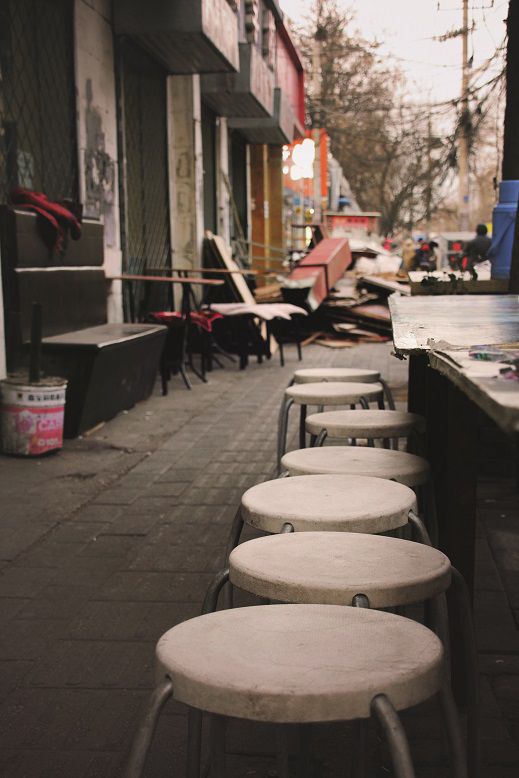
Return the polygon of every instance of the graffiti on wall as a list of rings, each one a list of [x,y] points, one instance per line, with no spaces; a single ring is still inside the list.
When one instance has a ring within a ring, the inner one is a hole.
[[[116,245],[115,214],[115,188],[116,184],[115,169],[115,162],[106,151],[105,137],[100,109],[93,104],[93,92],[91,79],[86,80],[86,97],[87,105],[85,114],[86,132],[86,142],[84,154],[85,182],[85,204],[84,213],[86,217],[103,220],[105,229],[105,246],[112,247]]]

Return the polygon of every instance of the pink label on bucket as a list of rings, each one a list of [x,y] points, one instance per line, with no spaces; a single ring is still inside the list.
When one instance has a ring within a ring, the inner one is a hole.
[[[64,410],[63,406],[40,408],[12,405],[3,405],[2,410],[2,434],[4,451],[8,453],[23,454],[31,456],[37,456],[52,450],[62,447],[63,437],[63,424]]]

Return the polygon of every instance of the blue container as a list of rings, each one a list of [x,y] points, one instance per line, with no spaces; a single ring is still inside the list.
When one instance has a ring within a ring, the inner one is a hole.
[[[507,180],[500,183],[499,192],[499,201],[493,211],[492,245],[489,250],[488,256],[492,264],[491,277],[498,279],[508,278],[510,274],[512,251],[519,193],[519,180]]]

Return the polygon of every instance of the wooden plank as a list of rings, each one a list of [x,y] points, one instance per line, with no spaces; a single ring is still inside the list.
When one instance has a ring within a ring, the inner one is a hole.
[[[222,268],[191,267],[187,268],[171,268],[171,272],[181,273],[190,272],[196,272],[212,274],[227,274],[250,275],[258,275],[261,271],[250,269],[245,270],[241,269],[230,270]]]
[[[324,238],[298,264],[296,268],[289,274],[288,280],[315,279],[309,293],[307,302],[312,310],[316,310],[327,296],[334,285],[344,274],[347,268],[351,263],[351,254],[347,238]]]
[[[210,232],[206,231],[205,235],[212,245],[214,255],[228,271],[233,271],[240,270],[237,264],[232,258],[228,251],[226,244],[221,237]],[[229,274],[229,280],[236,292],[240,300],[251,305],[255,304],[255,299],[244,278],[238,274]]]
[[[467,351],[460,351],[443,353],[431,351],[429,355],[430,367],[443,375],[455,386],[460,390],[498,425],[505,433],[513,435],[519,433],[519,385],[517,381],[498,378],[500,369],[505,367],[505,363],[494,363],[470,359]]]
[[[519,297],[515,295],[501,295],[406,297],[399,295],[392,295],[389,299],[389,304],[393,327],[393,338],[396,352],[400,354],[422,353],[431,350],[465,349],[478,344],[492,345],[519,340]]]
[[[194,277],[184,277],[180,278],[129,274],[123,274],[123,275],[107,277],[107,280],[117,280],[130,281],[153,282],[185,285],[187,284],[203,286],[220,286],[224,284],[224,280],[212,279],[206,279]]]

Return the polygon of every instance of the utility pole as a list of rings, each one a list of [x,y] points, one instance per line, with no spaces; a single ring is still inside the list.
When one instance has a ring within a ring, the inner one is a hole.
[[[509,5],[507,23],[508,38],[506,76],[506,106],[504,124],[504,139],[502,173],[502,180],[519,180],[519,97],[518,90],[519,78],[518,74],[519,62],[519,0],[510,0]],[[514,239],[512,253],[509,288],[509,292],[519,294],[519,216],[516,216]],[[519,202],[517,212],[519,215]]]
[[[519,180],[519,0],[510,0],[509,5],[507,23],[508,40],[507,51],[506,80],[506,105],[504,121],[504,132],[502,174],[502,180]]]
[[[433,166],[432,148],[433,140],[431,115],[429,112],[428,119],[427,150],[427,158],[428,162],[427,167],[426,203],[426,232],[428,237],[430,237],[432,212],[432,186],[433,174],[432,176]]]
[[[462,50],[461,110],[460,125],[460,130],[458,142],[459,199],[458,204],[458,221],[460,231],[468,231],[469,227],[469,139],[468,135],[469,123],[469,98],[468,94],[469,84],[468,39],[468,21],[469,11],[468,0],[463,0]]]
[[[321,24],[322,16],[322,0],[317,0],[316,7],[317,26],[312,51],[312,90],[317,108],[314,114],[314,121],[316,125],[312,129],[311,136],[315,145],[314,172],[313,184],[314,200],[314,216],[312,220],[315,223],[321,223],[322,219],[321,184],[320,128],[321,130],[323,122],[322,89],[321,48],[322,42],[322,28]]]

